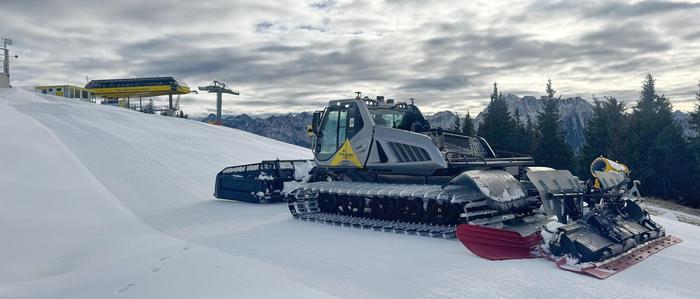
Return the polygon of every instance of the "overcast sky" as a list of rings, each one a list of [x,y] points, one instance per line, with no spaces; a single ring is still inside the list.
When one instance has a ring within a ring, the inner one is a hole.
[[[492,82],[497,81],[504,92],[520,95],[541,95],[548,77],[562,96],[616,96],[628,102],[636,100],[643,75],[650,71],[657,79],[657,90],[671,97],[675,109],[692,110],[700,72],[700,3],[648,1],[428,1],[402,0],[370,1],[266,1],[262,0],[216,1],[64,1],[0,0],[0,35],[14,39],[12,51],[21,57],[13,62],[13,83],[17,86],[64,83],[84,85],[86,77],[98,79],[138,76],[178,76],[195,88],[213,80],[223,81],[241,92],[240,96],[225,96],[225,111],[240,113],[294,112],[321,108],[329,99],[351,97],[354,91],[400,99],[415,98],[426,113],[449,109],[459,112],[478,112],[487,104]],[[180,101],[186,113],[203,113],[214,109],[214,96],[194,95]]]

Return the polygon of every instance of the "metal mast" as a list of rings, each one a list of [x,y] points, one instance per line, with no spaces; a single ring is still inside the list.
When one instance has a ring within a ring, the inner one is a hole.
[[[10,79],[9,81],[10,73],[10,59],[9,50],[8,46],[12,45],[12,40],[10,39],[2,38],[3,42],[2,48],[0,48],[2,50],[3,62],[2,67],[2,71],[0,71],[0,88],[6,88],[10,87]],[[14,58],[17,58],[16,54]]]
[[[216,111],[217,109],[216,118],[216,124],[221,124],[222,99],[222,93],[237,95],[241,94],[239,92],[229,89],[225,84],[215,80],[213,83],[207,86],[199,87],[197,88],[201,91],[206,91],[210,93],[217,93],[217,98]]]

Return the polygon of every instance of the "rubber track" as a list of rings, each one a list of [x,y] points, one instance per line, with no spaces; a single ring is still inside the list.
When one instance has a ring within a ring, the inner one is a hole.
[[[383,220],[329,213],[320,212],[316,199],[307,199],[302,201],[292,201],[288,202],[289,208],[291,213],[295,219],[332,225],[395,233],[449,239],[455,238],[455,234],[456,226],[450,225],[435,225],[419,223],[411,223],[395,221]]]
[[[411,223],[383,220],[372,219],[368,218],[318,212],[300,214],[292,215],[297,219],[312,222],[323,223],[336,226],[348,227],[401,234],[413,235],[439,238],[450,239],[455,239],[455,234],[456,226],[445,226],[415,223]]]

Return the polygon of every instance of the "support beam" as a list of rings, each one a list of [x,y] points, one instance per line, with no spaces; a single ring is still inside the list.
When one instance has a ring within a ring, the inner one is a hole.
[[[222,103],[222,94],[221,92],[217,92],[217,98],[216,117],[216,122],[217,124],[221,124]]]
[[[172,93],[170,93],[169,95],[168,93],[169,101],[169,107],[167,112],[167,116],[174,116],[173,102]]]

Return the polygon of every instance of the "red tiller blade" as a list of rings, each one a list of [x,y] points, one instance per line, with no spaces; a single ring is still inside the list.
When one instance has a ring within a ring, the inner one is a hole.
[[[521,259],[528,258],[541,257],[532,253],[543,241],[542,237],[538,231],[528,236],[522,236],[516,232],[486,227],[462,224],[456,228],[456,236],[470,251],[479,256],[491,260]]]

